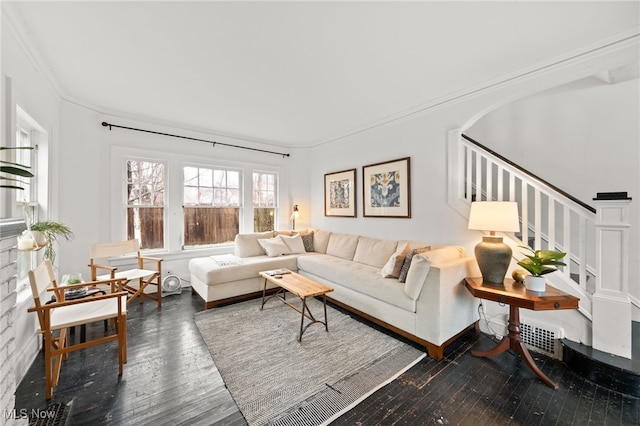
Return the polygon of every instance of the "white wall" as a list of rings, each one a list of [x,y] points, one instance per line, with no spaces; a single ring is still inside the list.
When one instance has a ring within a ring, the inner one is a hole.
[[[42,70],[37,67],[31,57],[27,55],[22,47],[22,41],[17,35],[3,13],[1,31],[1,75],[2,95],[0,101],[0,107],[2,119],[2,146],[10,146],[15,136],[15,127],[16,105],[18,105],[34,119],[46,131],[47,139],[39,141],[38,159],[40,166],[38,172],[42,177],[41,182],[45,186],[39,192],[39,199],[44,218],[57,218],[55,198],[57,177],[52,166],[56,160],[56,149],[59,145],[59,97],[46,78]],[[16,330],[14,347],[16,361],[14,369],[17,384],[29,368],[39,349],[39,337],[35,332],[38,326],[35,314],[26,312],[31,305],[31,290],[27,287],[17,293],[15,309],[14,326]],[[3,207],[3,215],[11,209]],[[8,411],[14,407],[0,407]],[[43,252],[38,252],[38,257],[40,260]],[[3,192],[2,203],[6,200]],[[47,185],[52,191],[46,191]],[[8,342],[2,342],[3,346]]]
[[[631,234],[629,251],[630,265],[629,277],[635,277],[640,275],[640,79],[613,84],[609,84],[595,77],[589,77],[504,106],[484,116],[464,133],[586,203],[593,206],[592,200],[598,192],[611,192],[626,191],[633,200],[630,206]],[[640,283],[631,278],[629,284],[630,294],[640,301]]]
[[[181,205],[182,189],[181,168],[183,164],[238,167],[243,168],[246,181],[253,170],[274,171],[279,174],[281,195],[278,222],[278,229],[289,229],[291,225],[289,219],[294,201],[303,208],[308,202],[306,173],[291,175],[290,168],[303,172],[306,160],[305,151],[292,153],[289,157],[217,145],[214,149],[212,144],[123,129],[102,127],[103,120],[113,124],[285,153],[290,152],[287,148],[266,145],[126,118],[104,115],[63,100],[61,118],[63,144],[60,148],[60,215],[73,230],[76,236],[72,242],[62,242],[59,247],[60,271],[76,271],[88,275],[89,246],[93,243],[126,239],[126,225],[124,221],[124,185],[123,156],[128,153],[150,159],[169,162],[168,197],[179,198],[177,205]],[[168,211],[167,222],[167,248],[152,255],[164,258],[163,269],[185,278],[189,276],[187,266],[188,258],[212,254],[212,250],[182,250],[181,232],[183,224],[180,208]],[[251,232],[254,225],[249,215],[244,218],[241,232]],[[250,205],[251,191],[244,191],[245,205]]]

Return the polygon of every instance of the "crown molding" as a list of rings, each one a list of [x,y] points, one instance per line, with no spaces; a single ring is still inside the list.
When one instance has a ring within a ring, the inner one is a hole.
[[[598,42],[566,53],[562,55],[516,71],[443,96],[397,113],[380,119],[331,138],[320,141],[309,147],[316,147],[379,127],[388,125],[437,110],[454,104],[512,86],[520,85],[538,78],[543,75],[553,73],[582,64],[619,51],[630,49],[637,54],[640,50],[640,25]],[[575,80],[599,73],[603,70],[592,69],[588,66],[576,72]]]

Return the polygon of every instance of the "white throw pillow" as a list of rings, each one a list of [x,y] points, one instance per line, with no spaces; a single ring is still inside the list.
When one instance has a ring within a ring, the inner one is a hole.
[[[418,298],[431,267],[431,262],[422,254],[413,257],[406,279],[404,290],[407,295],[414,301]]]
[[[274,257],[291,253],[288,247],[281,238],[282,237],[278,236],[273,238],[267,239],[259,239],[257,240],[260,245],[264,250],[268,257]]]
[[[382,269],[381,273],[384,278],[398,278],[403,264],[406,256],[409,252],[409,248],[408,244],[405,244],[395,252],[389,259]]]
[[[281,235],[279,236],[287,246],[291,254],[305,253],[306,251],[302,238],[303,237],[299,234],[293,236],[289,236]]]

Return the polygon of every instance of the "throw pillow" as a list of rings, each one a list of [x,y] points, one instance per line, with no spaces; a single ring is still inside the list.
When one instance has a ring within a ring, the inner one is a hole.
[[[279,235],[280,237],[287,246],[292,254],[305,253],[305,247],[302,238],[300,234],[292,236]]]
[[[281,238],[282,237],[278,236],[273,238],[267,239],[259,239],[257,240],[260,245],[264,250],[268,257],[274,257],[291,253],[288,247]]]
[[[431,263],[426,259],[425,254],[420,254],[413,257],[411,263],[409,270],[407,274],[406,281],[404,288],[405,293],[414,301],[418,298],[431,267]]]
[[[402,266],[398,279],[400,283],[405,283],[406,279],[411,263],[412,259],[416,254],[423,253],[430,250],[430,245],[425,247],[410,250],[405,259]]]
[[[381,273],[384,278],[398,278],[400,274],[406,256],[409,252],[409,248],[408,244],[405,244],[394,253],[389,259],[382,269]]]
[[[314,252],[314,248],[313,235],[314,237],[313,230],[309,232],[304,234],[301,234],[302,241],[306,252]]]

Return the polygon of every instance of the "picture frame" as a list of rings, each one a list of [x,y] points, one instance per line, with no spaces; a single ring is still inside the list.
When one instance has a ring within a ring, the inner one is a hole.
[[[363,166],[363,217],[411,218],[410,165],[410,156],[399,159]]]
[[[324,215],[334,217],[356,217],[356,168],[335,172],[324,174]]]

